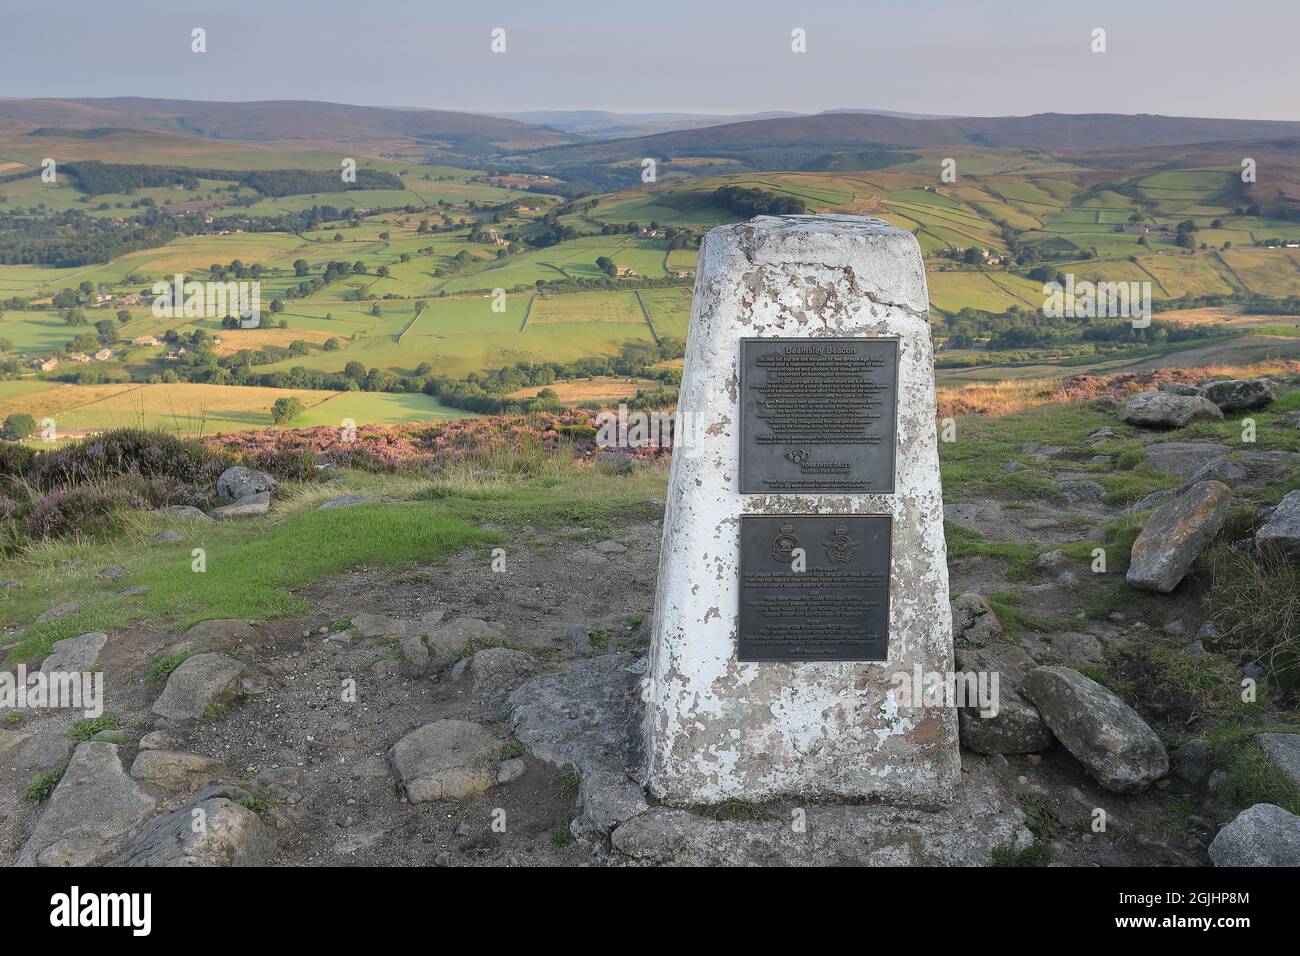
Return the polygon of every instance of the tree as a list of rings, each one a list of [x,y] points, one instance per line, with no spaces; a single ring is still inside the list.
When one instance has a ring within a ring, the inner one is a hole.
[[[116,317],[119,324],[124,325],[128,323],[131,319],[131,315],[129,311],[122,309],[117,312]]]
[[[301,277],[305,276],[309,274],[309,265],[306,260],[300,258],[293,261],[293,266],[296,276]]]
[[[4,437],[17,440],[26,438],[33,434],[36,428],[36,420],[31,414],[18,413],[9,416],[5,419],[2,432]]]
[[[271,410],[272,421],[278,425],[286,424],[303,414],[304,407],[299,399],[295,397],[276,399]]]

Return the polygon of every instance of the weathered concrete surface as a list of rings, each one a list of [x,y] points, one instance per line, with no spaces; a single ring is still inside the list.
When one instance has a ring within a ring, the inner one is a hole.
[[[877,796],[901,802],[936,803],[949,799],[960,773],[956,713],[950,708],[902,708],[892,693],[894,675],[952,670],[952,639],[936,441],[934,385],[925,275],[915,237],[880,221],[843,216],[766,217],[710,230],[702,244],[679,405],[688,433],[675,443],[665,514],[648,690],[651,697],[645,727],[649,790],[664,802],[681,805],[713,803],[735,797],[758,801],[790,795],[813,798]],[[738,494],[740,337],[878,336],[899,338],[896,494]],[[894,518],[888,661],[884,662],[742,663],[737,661],[739,519],[741,514],[886,514]]]
[[[638,865],[725,866],[988,866],[995,848],[1026,849],[1033,841],[1020,808],[1003,796],[981,758],[973,757],[971,773],[963,773],[952,805],[937,811],[887,806],[821,806],[768,808],[762,820],[719,820],[682,809],[657,807],[626,822],[612,833],[613,861]]]

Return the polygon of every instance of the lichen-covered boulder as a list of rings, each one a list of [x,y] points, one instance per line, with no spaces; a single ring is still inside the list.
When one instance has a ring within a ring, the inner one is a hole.
[[[1167,593],[1177,586],[1192,564],[1219,532],[1231,507],[1232,493],[1229,487],[1221,482],[1211,480],[1197,483],[1182,494],[1165,503],[1154,512],[1132,546],[1130,564],[1126,578],[1128,583],[1139,589]]]
[[[1169,771],[1169,758],[1162,742],[1141,717],[1109,690],[1077,671],[1064,666],[1043,666],[1030,671],[1025,680],[1025,693],[1037,707],[1048,727],[1065,748],[1080,761],[1094,778],[1106,788],[1121,793],[1140,792]]]
[[[1293,560],[1300,561],[1300,490],[1288,493],[1275,508],[1267,521],[1256,531],[1255,542],[1261,552],[1288,557]]]
[[[1199,396],[1185,396],[1157,390],[1135,395],[1123,402],[1117,411],[1117,417],[1121,420],[1137,426],[1165,428],[1179,428],[1196,421],[1209,420],[1222,420],[1223,412],[1212,402]]]
[[[1277,389],[1269,380],[1262,378],[1212,382],[1204,387],[1202,395],[1226,413],[1260,409],[1277,400],[1279,394]]]

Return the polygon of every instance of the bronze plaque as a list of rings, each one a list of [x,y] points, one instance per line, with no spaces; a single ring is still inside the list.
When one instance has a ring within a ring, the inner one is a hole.
[[[894,493],[898,340],[890,338],[741,338],[741,367],[740,493],[814,493],[819,494]]]
[[[739,639],[739,661],[887,661],[892,517],[876,515],[741,516]]]

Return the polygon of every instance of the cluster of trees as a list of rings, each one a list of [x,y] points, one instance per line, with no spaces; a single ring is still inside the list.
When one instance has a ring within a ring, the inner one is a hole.
[[[1066,317],[1049,317],[1021,307],[1014,307],[1001,314],[966,308],[946,318],[947,345],[954,348],[970,349],[982,342],[985,350],[1003,352],[1025,349],[1045,349],[1085,343],[1097,345],[1118,345],[1176,343],[1202,338],[1214,333],[1210,329],[1154,319],[1145,328],[1134,328],[1131,321],[1106,319],[1089,321]]]
[[[714,203],[744,218],[748,218],[759,215],[784,215],[805,213],[807,204],[801,198],[790,196],[778,196],[761,189],[736,186],[723,186],[713,191],[712,198]]]
[[[234,170],[200,169],[149,164],[121,164],[85,160],[63,165],[63,171],[71,176],[81,191],[89,195],[118,193],[129,194],[137,189],[178,186],[197,190],[200,179],[223,181],[245,186],[264,196],[275,197],[357,189],[404,189],[401,179],[395,174],[366,169],[356,169],[355,182],[344,182],[340,172],[299,169],[265,170]]]
[[[0,264],[45,264],[65,268],[103,262],[130,252],[164,245],[179,235],[192,232],[180,226],[176,218],[153,209],[125,224],[93,217],[77,210],[70,210],[47,217],[0,217]]]

